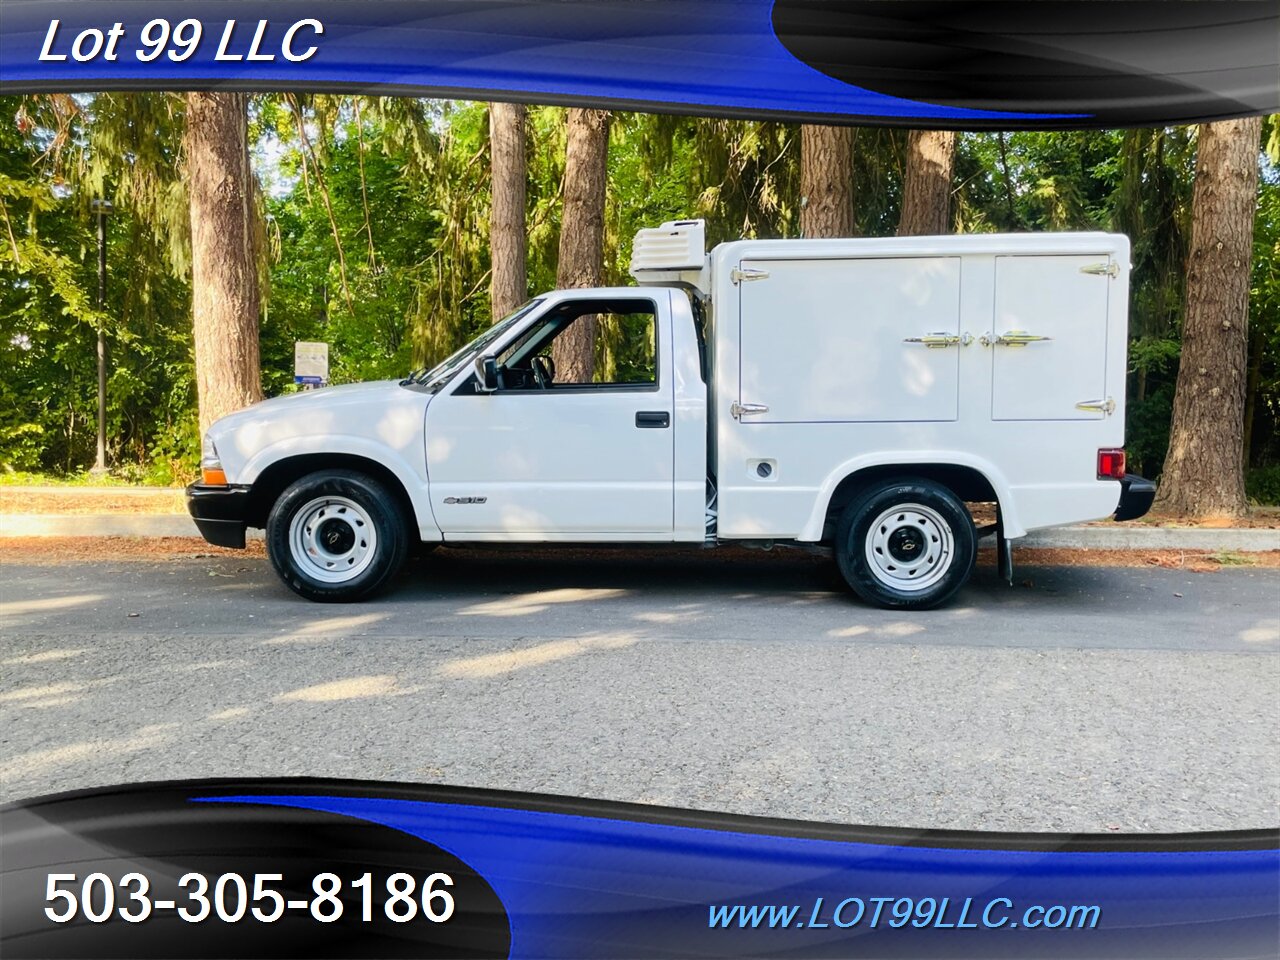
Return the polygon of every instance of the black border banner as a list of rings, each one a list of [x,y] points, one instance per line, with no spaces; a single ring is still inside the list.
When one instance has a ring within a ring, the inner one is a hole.
[[[821,824],[582,799],[447,787],[310,779],[181,781],[84,791],[16,803],[0,809],[2,836],[0,946],[5,956],[638,956],[1268,957],[1280,950],[1280,829],[1180,834],[1002,834]],[[147,875],[152,896],[183,903],[179,879],[191,871],[208,878],[211,889],[222,875],[276,875],[299,907],[273,923],[182,920],[171,905],[141,922],[75,920],[55,925],[44,914],[49,874],[74,873],[73,891],[93,872],[115,881],[133,872]],[[417,879],[447,873],[458,910],[444,923],[391,924],[378,909],[365,921],[350,883],[367,871],[379,891],[394,872]],[[322,872],[344,878],[342,918],[322,924],[301,907]],[[1097,908],[1088,926],[1053,929],[1018,924],[1023,919]],[[791,910],[785,923],[744,923],[742,909],[767,917],[779,906]]]
[[[1266,0],[580,0],[272,0],[5,0],[0,28],[0,90],[7,92],[180,89],[355,91],[614,107],[689,114],[971,129],[1055,129],[1183,123],[1280,110],[1280,4]],[[144,44],[185,20],[198,25],[199,39],[192,49]]]

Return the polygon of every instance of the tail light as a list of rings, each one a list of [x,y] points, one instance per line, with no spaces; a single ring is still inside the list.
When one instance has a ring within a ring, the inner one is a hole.
[[[1121,480],[1126,474],[1125,451],[1121,448],[1098,449],[1097,464],[1097,479],[1102,480]]]

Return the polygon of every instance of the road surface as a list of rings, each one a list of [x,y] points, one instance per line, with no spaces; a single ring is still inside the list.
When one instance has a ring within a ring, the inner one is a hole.
[[[1280,570],[1228,569],[1210,575],[1158,569],[1018,568],[1018,586],[1005,587],[988,567],[944,610],[915,615],[869,609],[846,594],[827,562],[801,554],[544,550],[519,554],[443,550],[412,566],[387,597],[361,606],[314,606],[285,591],[260,556],[0,565],[0,798],[8,800],[110,783],[208,776],[304,775],[451,783],[860,824],[967,829],[1055,831],[1166,831],[1268,827],[1280,820]]]

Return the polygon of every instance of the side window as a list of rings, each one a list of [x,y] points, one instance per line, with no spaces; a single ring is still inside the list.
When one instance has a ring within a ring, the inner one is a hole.
[[[586,353],[579,346],[585,341],[590,343],[592,362],[588,371],[577,364],[569,364],[558,381],[564,385],[584,386],[589,384],[605,386],[616,385],[657,385],[656,319],[651,311],[622,313],[609,312],[575,318],[549,348],[549,352],[555,354],[555,343],[575,344],[580,356]],[[562,347],[559,352],[564,356],[569,352]]]
[[[651,300],[597,301],[570,301],[552,312],[498,356],[500,390],[515,391],[618,389],[625,390],[654,390],[658,385],[657,317]]]

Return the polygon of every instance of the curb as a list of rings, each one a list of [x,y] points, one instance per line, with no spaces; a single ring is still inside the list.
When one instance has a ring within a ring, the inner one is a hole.
[[[1014,547],[1085,549],[1168,549],[1209,550],[1231,552],[1255,552],[1280,550],[1280,530],[1256,528],[1197,528],[1126,526],[1117,524],[1112,526],[1069,526],[1035,531],[1023,539],[1014,541]]]
[[[200,533],[189,516],[174,514],[146,515],[38,515],[0,515],[0,539],[26,537],[48,538],[59,537],[80,537],[199,538]],[[262,539],[262,530],[248,529],[247,539]]]
[[[1083,549],[1174,549],[1255,552],[1280,550],[1280,529],[1187,528],[1113,525],[1109,526],[1070,526],[1037,531],[1013,543],[1016,549],[1050,548]],[[0,539],[26,537],[200,537],[193,521],[185,515],[171,514],[131,516],[127,515],[54,515],[10,514],[0,516]],[[262,530],[251,529],[246,532],[249,539],[262,539]]]

